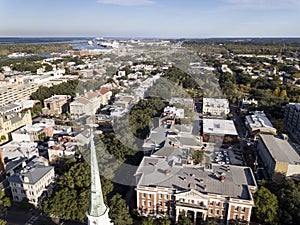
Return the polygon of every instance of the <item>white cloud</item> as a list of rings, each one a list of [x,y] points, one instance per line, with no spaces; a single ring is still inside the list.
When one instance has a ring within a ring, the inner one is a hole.
[[[119,5],[124,6],[130,6],[147,5],[151,5],[155,3],[153,0],[97,0],[98,3],[107,4]]]
[[[300,1],[298,0],[225,0],[225,2],[229,3],[234,6],[246,8],[257,9],[273,10],[274,9],[286,9],[290,8],[299,7],[300,5]]]

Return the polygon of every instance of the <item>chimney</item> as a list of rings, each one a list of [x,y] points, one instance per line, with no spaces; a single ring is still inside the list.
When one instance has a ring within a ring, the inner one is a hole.
[[[223,184],[225,180],[225,176],[221,175],[219,178],[219,179]]]
[[[167,168],[164,172],[165,175],[169,175],[171,171],[168,169]]]

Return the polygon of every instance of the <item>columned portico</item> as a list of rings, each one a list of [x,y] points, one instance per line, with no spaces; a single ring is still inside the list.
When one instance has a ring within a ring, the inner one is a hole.
[[[206,220],[207,216],[208,206],[208,200],[207,196],[204,195],[198,191],[194,189],[190,189],[189,191],[177,193],[175,194],[176,222],[178,221],[178,218],[181,212],[184,212],[187,217],[188,214],[192,216],[192,218],[191,218],[195,225],[198,221],[201,221]]]
[[[207,210],[203,209],[191,208],[193,207],[185,206],[180,206],[176,205],[176,223],[178,220],[179,216],[183,211],[186,217],[188,214],[192,215],[192,217],[191,219],[195,225],[198,220],[202,220],[202,221],[206,220],[207,216]]]

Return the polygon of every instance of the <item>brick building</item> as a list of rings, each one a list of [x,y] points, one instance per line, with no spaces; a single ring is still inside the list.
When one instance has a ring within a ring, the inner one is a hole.
[[[195,224],[199,224],[203,221],[208,220],[213,220],[217,223],[224,224],[229,224],[230,221],[239,221],[245,224],[249,224],[252,208],[254,204],[252,193],[256,191],[257,187],[251,168],[229,165],[210,164],[206,166],[195,166],[183,164],[181,159],[174,157],[144,157],[135,175],[137,184],[136,190],[137,196],[137,208],[141,215],[158,217],[166,215],[174,221],[178,221],[178,218],[181,213],[190,214]]]

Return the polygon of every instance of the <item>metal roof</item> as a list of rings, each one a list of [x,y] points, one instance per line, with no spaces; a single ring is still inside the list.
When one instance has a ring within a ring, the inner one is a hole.
[[[9,182],[19,183],[23,183],[34,184],[38,182],[41,179],[50,171],[55,168],[51,166],[37,166],[29,169],[24,169],[23,172],[18,173],[20,174],[14,174],[8,178],[9,180]],[[28,178],[28,182],[25,182],[24,179],[25,177]],[[22,176],[23,182],[21,179]]]
[[[192,185],[197,190],[206,193],[224,195],[231,197],[247,200],[251,200],[251,195],[247,187],[249,186],[256,187],[256,183],[254,179],[253,174],[250,168],[230,165],[231,166],[221,166],[216,164],[212,164],[211,170],[203,167],[193,167],[185,165],[177,166],[176,162],[180,162],[180,159],[176,157],[162,158],[145,157],[137,170],[136,175],[139,179],[137,186],[156,186],[170,188],[180,191],[189,190]],[[222,174],[225,178],[224,182],[221,182],[219,178]]]
[[[275,161],[280,162],[285,162],[291,164],[300,164],[300,157],[295,148],[286,140],[276,137],[272,135],[267,135],[261,134],[260,137],[263,142],[274,159]]]

